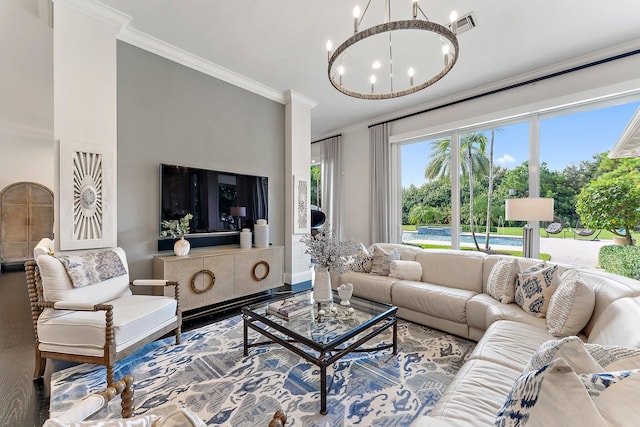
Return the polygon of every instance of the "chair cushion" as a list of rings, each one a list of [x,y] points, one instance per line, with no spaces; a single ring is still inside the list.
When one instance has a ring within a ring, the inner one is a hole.
[[[47,351],[62,351],[66,353],[99,356],[103,354],[103,348],[105,344],[105,311],[65,311],[48,309],[43,312],[38,321],[38,337],[40,341],[40,349]],[[139,295],[130,295],[107,302],[113,306],[114,341],[118,352],[176,321],[176,300],[171,297]]]
[[[91,286],[79,288],[74,287],[64,266],[57,258],[49,255],[39,255],[37,262],[42,280],[43,292],[45,300],[55,302],[59,301],[86,302],[97,304],[112,300],[125,295],[130,295],[128,269],[126,274],[102,281]],[[125,269],[127,268],[126,256],[122,248],[113,248],[113,250],[120,258]]]

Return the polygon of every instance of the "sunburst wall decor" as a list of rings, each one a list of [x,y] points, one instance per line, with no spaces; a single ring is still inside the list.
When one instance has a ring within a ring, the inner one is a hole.
[[[73,232],[75,240],[98,239],[102,238],[103,234],[102,223],[103,223],[102,198],[102,155],[97,153],[75,152],[73,161],[74,165],[73,175],[74,185],[73,199],[74,207],[73,215],[74,217]]]
[[[60,231],[60,249],[82,249],[114,246],[116,242],[116,206],[113,191],[115,187],[113,156],[112,151],[103,146],[64,142],[60,142]]]

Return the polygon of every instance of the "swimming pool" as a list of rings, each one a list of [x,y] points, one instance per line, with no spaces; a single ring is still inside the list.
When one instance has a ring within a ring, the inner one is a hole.
[[[418,227],[418,231],[403,231],[402,240],[404,241],[425,240],[449,242],[451,241],[451,231],[449,227]],[[490,245],[499,245],[521,247],[522,245],[522,237],[518,236],[509,236],[497,235],[491,234],[489,240]],[[460,238],[460,242],[465,243],[473,243],[473,236],[469,233],[461,233]],[[479,245],[484,245],[485,241],[485,234],[477,232],[476,237]]]

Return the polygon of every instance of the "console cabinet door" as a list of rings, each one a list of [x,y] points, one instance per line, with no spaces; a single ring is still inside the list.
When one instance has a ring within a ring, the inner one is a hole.
[[[194,292],[192,288],[192,279],[194,279],[194,286],[198,289],[204,289],[204,275],[196,273],[203,271],[203,257],[191,258],[177,259],[174,261],[167,261],[163,263],[164,268],[163,274],[158,277],[171,281],[178,281],[180,290],[180,307],[183,312],[204,306],[204,294]],[[166,287],[164,291],[165,296],[173,296],[173,288]]]
[[[205,286],[211,283],[211,273],[215,277],[215,281],[212,287],[204,293],[205,305],[208,305],[221,302],[235,298],[234,291],[234,255],[219,255],[215,256],[208,256],[204,257],[204,269],[207,273],[200,274],[205,282]]]
[[[282,285],[283,269],[283,247],[278,247],[261,250],[256,250],[236,254],[235,259],[235,267],[236,275],[235,290],[236,296],[244,296],[264,291]]]

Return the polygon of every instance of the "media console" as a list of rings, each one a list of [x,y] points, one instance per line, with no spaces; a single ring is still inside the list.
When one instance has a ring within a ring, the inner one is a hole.
[[[153,278],[179,281],[181,311],[185,312],[258,293],[283,286],[283,268],[284,246],[272,246],[264,248],[241,249],[235,245],[209,248],[193,249],[187,256],[163,255],[153,256]],[[169,292],[161,288],[158,292]]]

